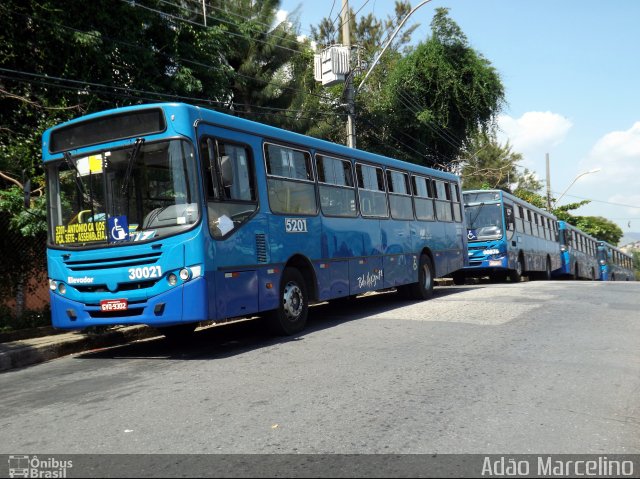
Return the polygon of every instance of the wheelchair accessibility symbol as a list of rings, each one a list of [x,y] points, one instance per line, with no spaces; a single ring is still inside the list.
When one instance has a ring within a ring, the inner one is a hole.
[[[477,240],[477,232],[476,230],[468,229],[468,233],[467,236],[468,240]]]
[[[115,242],[122,241],[128,239],[128,222],[126,216],[108,217],[108,224],[109,238],[110,242]]]

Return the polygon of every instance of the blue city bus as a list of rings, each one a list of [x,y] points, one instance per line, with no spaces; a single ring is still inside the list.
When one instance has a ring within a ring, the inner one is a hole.
[[[556,277],[570,277],[577,280],[582,279],[594,280],[599,279],[598,252],[598,240],[564,221],[558,221],[561,262],[561,267],[552,273]]]
[[[550,279],[552,271],[560,267],[557,221],[555,216],[509,193],[499,190],[471,190],[463,192],[468,244],[468,265],[452,274],[453,282],[462,285],[467,277],[482,277],[487,276],[493,281],[502,281],[508,278],[513,282],[519,282],[523,275],[532,278]]]
[[[631,281],[635,280],[635,274],[633,264],[633,257],[608,243],[600,240],[597,245],[597,249],[599,268],[599,279],[603,281]]]
[[[79,329],[97,325],[144,324],[156,327],[168,337],[189,335],[200,321],[216,321],[261,316],[278,334],[295,334],[305,327],[309,304],[391,288],[417,300],[431,297],[435,278],[460,269],[465,263],[466,243],[459,179],[455,175],[350,148],[194,106],[173,103],[133,106],[88,115],[48,129],[43,135],[43,158],[47,181],[49,234],[47,252],[53,326],[64,329]]]

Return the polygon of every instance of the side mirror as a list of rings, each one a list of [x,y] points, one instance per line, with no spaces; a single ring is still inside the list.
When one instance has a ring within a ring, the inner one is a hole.
[[[24,205],[25,209],[29,209],[31,205],[30,206],[31,192],[31,181],[32,180],[28,179],[24,182],[23,190],[24,194]]]

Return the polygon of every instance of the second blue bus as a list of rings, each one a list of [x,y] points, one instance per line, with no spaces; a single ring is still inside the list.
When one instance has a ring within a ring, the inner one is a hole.
[[[471,190],[463,192],[467,232],[469,264],[452,275],[455,284],[463,284],[466,278],[487,276],[493,281],[502,281],[508,278],[513,282],[519,282],[522,276],[533,278],[550,279],[553,271],[560,267],[557,220],[555,216],[509,193],[499,190]]]

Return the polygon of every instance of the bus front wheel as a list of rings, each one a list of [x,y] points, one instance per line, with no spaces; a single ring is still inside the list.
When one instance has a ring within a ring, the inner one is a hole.
[[[306,324],[308,313],[308,297],[305,280],[299,270],[295,268],[287,268],[283,273],[280,289],[279,298],[279,307],[268,316],[268,321],[270,329],[276,334],[281,335],[290,335],[295,334],[303,330]]]
[[[515,283],[519,283],[521,280],[524,269],[524,267],[522,257],[519,257],[516,264],[516,269],[510,271],[509,276],[511,282]]]

